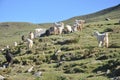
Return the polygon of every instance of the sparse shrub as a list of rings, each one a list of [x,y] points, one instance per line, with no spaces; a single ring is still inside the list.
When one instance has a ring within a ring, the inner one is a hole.
[[[46,55],[48,56],[44,56],[46,57],[46,61],[47,63],[51,63],[51,56],[50,55]]]
[[[105,64],[101,66],[100,66],[93,70],[93,72],[102,71],[104,72],[108,70],[106,69],[109,69],[113,71],[117,68],[116,67],[120,65],[120,60],[118,59],[114,60],[110,60]]]
[[[58,75],[57,80],[68,80],[70,79],[65,76],[59,76]]]
[[[73,72],[76,73],[83,73],[85,71],[82,69],[78,66],[77,66],[73,68]]]
[[[68,46],[66,48],[65,46],[61,48],[61,50],[68,51],[74,50],[75,49]]]
[[[11,69],[9,68],[5,68],[7,69],[0,70],[0,75],[7,74],[11,73]]]
[[[28,65],[27,61],[25,60],[23,60],[22,63],[22,65]]]
[[[106,32],[113,32],[113,29],[111,28],[107,28],[103,31]]]
[[[41,39],[40,37],[39,42],[51,42],[52,40],[50,38],[46,37],[42,38]]]
[[[86,25],[86,27],[91,27],[90,23],[89,25]]]
[[[100,25],[103,26],[103,24]]]
[[[17,73],[22,73],[22,70],[17,70]]]
[[[116,69],[112,71],[111,75],[114,76],[120,76],[120,68],[116,68]],[[119,66],[118,65],[118,67],[119,67]]]
[[[95,60],[103,60],[108,59],[108,55],[107,57],[104,53],[104,55],[102,55]]]
[[[100,26],[100,24],[97,24],[97,26]]]
[[[112,23],[108,23],[105,25],[112,25]]]
[[[13,62],[14,64],[18,64],[22,61],[20,59],[16,57]]]
[[[44,62],[40,61],[37,61],[36,60],[35,65],[40,65]]]
[[[116,43],[114,43],[110,45],[109,48],[120,48],[120,46]]]
[[[31,54],[32,52],[33,51],[29,50],[25,52],[28,54]]]
[[[79,38],[78,36],[77,38],[73,38],[68,40],[60,41],[59,40],[56,44],[64,45],[65,44],[73,44],[71,43],[75,44],[78,43],[80,39]]]

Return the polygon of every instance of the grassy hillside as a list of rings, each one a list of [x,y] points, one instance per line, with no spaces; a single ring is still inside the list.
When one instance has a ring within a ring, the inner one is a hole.
[[[1,32],[0,37],[0,46],[4,46],[8,45],[13,44],[14,40],[15,41],[19,42],[20,40],[21,35],[24,35],[22,34],[26,35],[31,31],[32,31],[36,28],[47,28],[52,26],[52,23],[39,24],[35,24],[24,22],[3,22],[5,23],[0,23],[0,34]],[[89,22],[104,21],[105,21],[105,18],[109,18],[108,17],[113,20],[113,19],[117,19],[117,21],[120,17],[120,5],[119,5],[106,9],[100,11],[95,13],[82,16],[77,16],[67,20],[63,21],[66,25],[67,24],[73,25],[75,19],[82,19],[86,20],[87,24]],[[9,38],[9,42],[8,40]]]
[[[22,42],[20,38],[23,33],[26,37],[27,36],[29,32],[34,30],[36,28],[47,28],[51,26],[52,25],[51,23],[45,24],[37,24],[18,22],[12,22],[0,23],[0,48],[5,46],[9,44],[11,53],[14,55],[14,63],[11,67],[3,69],[0,68],[0,75],[4,76],[7,80],[109,80],[112,78],[120,76],[120,29],[120,25],[118,22],[119,18],[118,20],[119,15],[118,14],[115,18],[114,16],[119,12],[118,8],[120,8],[120,5],[114,7],[106,9],[100,12],[93,14],[91,14],[87,17],[83,16],[83,18],[81,17],[77,18],[79,19],[84,19],[88,21],[85,25],[82,32],[74,32],[69,34],[55,35],[48,36],[34,39],[34,44],[32,49],[28,50],[27,48],[27,44]],[[109,48],[98,48],[98,44],[96,39],[93,35],[93,31],[97,30],[101,32],[105,32],[105,31],[109,32]],[[6,61],[4,57],[5,51],[1,51],[3,52],[0,52],[0,66],[5,63],[5,61]],[[66,23],[64,24],[72,24],[76,18],[76,17],[64,22]],[[34,75],[34,74],[39,71],[43,72],[42,73],[42,76],[38,77]],[[17,47],[14,47],[13,44],[14,41],[16,41],[19,43]],[[35,66],[31,72],[27,72],[27,71],[31,66]],[[108,21],[105,21],[105,18],[109,16],[112,20]],[[55,54],[57,50],[61,50],[60,51],[59,53],[55,55]],[[97,19],[98,21],[96,22],[93,20]],[[94,15],[95,16],[90,16],[90,15]],[[110,15],[114,17],[110,17],[110,16]]]
[[[4,23],[0,23],[0,46],[3,46],[1,47],[8,45],[13,45],[13,44],[16,40],[18,43],[21,39],[22,34],[23,35],[27,36],[29,32],[34,30],[36,28],[43,28],[46,26],[42,26],[42,23],[41,25],[29,23],[23,22],[6,22]]]
[[[81,16],[77,16],[69,19],[65,21],[65,23],[69,23],[73,24],[74,20],[77,19],[82,19],[87,21],[85,22],[92,22],[101,21],[105,21],[105,18],[115,19],[119,19],[120,17],[120,3],[119,5],[105,9],[91,14]]]
[[[22,43],[21,41],[17,47],[11,46],[10,48],[11,52],[14,56],[14,62],[13,66],[5,69],[1,69],[0,71],[0,75],[1,75],[5,76],[7,80],[56,80],[105,80],[109,80],[114,77],[120,76],[120,49],[120,26],[117,22],[117,20],[112,20],[111,22],[105,21],[98,22],[86,24],[82,32],[76,32],[68,34],[57,35],[53,35],[34,39],[34,45],[32,49],[31,50],[27,50],[26,43]],[[97,30],[101,32],[108,31],[110,31],[109,38],[109,48],[98,48],[98,44],[96,39],[93,35],[93,30]],[[2,54],[0,54],[0,65],[1,65],[5,62],[4,53],[6,52],[2,52]],[[37,78],[34,74],[38,71],[42,71],[42,76],[38,77]],[[34,65],[32,72],[27,72],[28,69]],[[58,50],[62,50],[56,56],[55,53]],[[59,62],[62,61],[62,63]]]

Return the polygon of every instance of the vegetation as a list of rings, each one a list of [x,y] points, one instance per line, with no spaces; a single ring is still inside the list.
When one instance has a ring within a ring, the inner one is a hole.
[[[96,16],[103,16],[104,18],[103,12],[105,15],[109,15],[116,12],[120,7],[118,6],[107,9],[102,12],[94,14],[95,15],[91,18],[88,17],[87,21],[88,20],[90,19],[94,21],[85,24],[85,25],[82,32],[75,32],[67,34],[46,36],[34,39],[34,45],[32,49],[28,50],[26,46],[26,43],[21,42],[21,35],[23,35],[27,36],[29,32],[34,30],[36,28],[47,28],[52,25],[50,24],[42,24],[22,23],[9,22],[5,23],[0,23],[0,45],[1,43],[0,48],[4,48],[6,45],[10,45],[10,50],[11,52],[14,56],[14,64],[10,67],[4,69],[0,69],[0,75],[2,75],[7,78],[5,79],[8,80],[59,80],[108,80],[114,77],[120,76],[120,36],[120,25],[117,18],[111,18],[110,16],[111,20],[110,21],[106,21],[102,20],[98,17]],[[109,48],[98,48],[98,44],[96,39],[93,35],[93,31],[97,30],[101,32],[108,31],[109,33]],[[5,51],[1,51],[0,54],[0,66],[5,63],[6,59],[5,61],[4,55]],[[42,76],[38,77],[34,75],[37,71],[42,71]],[[32,66],[34,66],[33,70],[30,73],[26,71]],[[17,47],[14,47],[13,44],[14,41],[16,41],[19,43]],[[99,20],[95,23],[93,17]],[[57,54],[54,53],[58,50],[62,51]],[[67,23],[73,23],[73,21],[71,22],[64,21]],[[109,9],[113,9],[114,8],[113,12]],[[110,13],[109,12],[105,11],[110,11]]]

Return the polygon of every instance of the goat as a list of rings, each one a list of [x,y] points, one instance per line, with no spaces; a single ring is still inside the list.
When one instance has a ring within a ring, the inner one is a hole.
[[[68,33],[71,32],[73,32],[73,30],[71,26],[70,25],[66,25],[65,28],[66,28]]]
[[[55,26],[56,26],[58,30],[58,34],[62,34],[64,27],[64,23],[60,22],[56,23],[55,22]]]
[[[34,39],[34,35],[33,32],[31,32],[29,33],[29,37],[32,41]]]
[[[100,47],[104,47],[102,46],[108,47],[109,40],[108,39],[108,33],[107,32],[102,34],[101,34],[97,31],[95,32],[94,33],[94,34],[97,38],[99,46]]]
[[[84,26],[85,20],[75,20],[75,26],[76,26],[78,31],[82,31],[82,29]]]
[[[5,55],[5,57],[8,63],[8,66],[12,64],[13,62],[13,56],[10,52],[9,49],[7,49]]]
[[[28,49],[31,49],[33,46],[33,41],[31,39],[27,38],[27,45]]]
[[[34,32],[34,34],[35,38],[43,36],[44,33],[45,35],[46,29],[38,28],[36,28]]]

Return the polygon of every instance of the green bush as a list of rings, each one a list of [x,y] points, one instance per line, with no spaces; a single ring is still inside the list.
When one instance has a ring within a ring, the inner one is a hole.
[[[70,79],[65,76],[59,76],[58,75],[57,80],[68,80]]]

